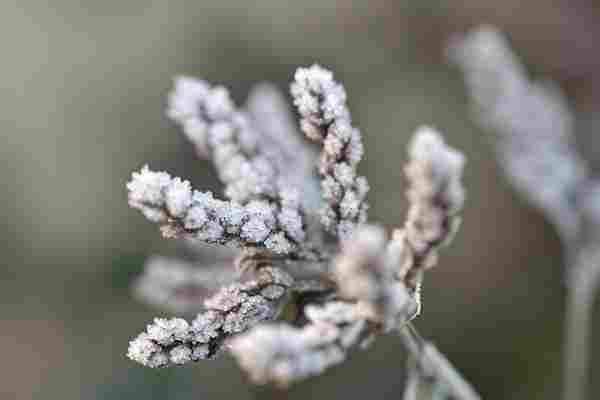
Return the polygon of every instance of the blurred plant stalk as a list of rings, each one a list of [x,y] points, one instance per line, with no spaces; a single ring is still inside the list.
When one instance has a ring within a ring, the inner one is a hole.
[[[462,376],[441,352],[432,344],[424,340],[419,334],[413,324],[409,322],[405,327],[399,330],[399,334],[404,346],[409,352],[409,376],[403,400],[451,399],[472,400],[480,400],[480,397],[473,388]]]
[[[448,59],[462,70],[472,103],[474,118],[481,127],[493,133],[492,140],[502,170],[513,187],[534,206],[540,210],[553,225],[562,241],[565,258],[565,271],[568,281],[565,320],[564,369],[564,400],[583,400],[587,398],[589,360],[591,352],[590,340],[591,322],[594,300],[600,281],[600,182],[594,175],[590,160],[578,151],[575,141],[576,120],[567,100],[556,84],[548,81],[531,80],[522,62],[512,50],[506,37],[493,26],[482,26],[464,35],[451,38],[448,48]]]

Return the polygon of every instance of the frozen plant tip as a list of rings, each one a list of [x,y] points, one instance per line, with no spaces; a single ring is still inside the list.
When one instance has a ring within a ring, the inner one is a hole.
[[[394,237],[387,250],[400,266],[398,273],[410,289],[418,291],[423,272],[437,263],[437,250],[451,240],[460,223],[459,213],[462,209],[465,195],[461,180],[465,159],[461,153],[448,146],[436,131],[428,127],[421,127],[417,131],[409,147],[409,162],[404,170],[410,184],[407,195],[410,206],[404,229],[394,231]]]
[[[204,300],[204,310],[198,314],[191,324],[184,320],[177,318],[169,320],[156,318],[146,331],[130,342],[128,356],[141,364],[154,368],[211,358],[218,353],[227,338],[261,322],[273,319],[278,314],[284,299],[293,280],[288,274],[275,268],[267,267],[261,269],[256,279],[245,282],[239,282],[222,287],[216,294]]]
[[[173,178],[165,172],[153,172],[146,166],[139,172],[133,173],[132,179],[128,184],[130,206],[138,209],[151,221],[160,224],[164,237],[186,237],[209,243],[225,244],[235,246],[253,245],[267,248],[277,253],[288,253],[295,249],[303,240],[305,235],[301,216],[298,211],[298,193],[291,190],[281,193],[281,209],[278,204],[265,199],[248,201],[244,206],[236,202],[215,199],[211,192],[192,191],[190,183],[177,178]]]
[[[300,117],[300,131],[294,125],[285,102],[273,86],[261,84],[253,90],[245,110],[235,107],[225,88],[187,77],[178,78],[169,97],[167,114],[181,127],[199,156],[211,160],[224,186],[224,199],[193,189],[188,181],[146,168],[134,173],[128,185],[129,205],[160,226],[164,236],[235,248],[235,269],[219,263],[203,266],[193,260],[183,262],[162,258],[151,259],[136,286],[139,296],[150,303],[182,313],[197,312],[191,323],[183,319],[157,319],[129,345],[128,357],[151,368],[177,365],[210,358],[227,349],[254,382],[286,385],[319,374],[345,360],[352,350],[364,347],[379,334],[404,332],[420,310],[420,290],[424,271],[436,264],[438,248],[449,242],[457,228],[464,197],[462,183],[463,155],[446,144],[439,133],[431,128],[419,128],[410,144],[407,168],[409,211],[406,223],[389,238],[382,226],[367,224],[367,180],[356,171],[364,151],[360,132],[352,124],[344,87],[323,67],[315,65],[297,70],[290,91]],[[438,368],[433,375],[433,382],[443,384],[452,373],[460,376],[453,368]],[[318,162],[300,132],[322,146]],[[412,348],[411,356],[425,364],[429,358]],[[451,391],[453,398],[474,400],[477,396],[464,396]]]
[[[291,86],[291,91],[296,107],[301,117],[300,126],[309,139],[319,142],[323,146],[318,170],[321,178],[321,188],[324,204],[321,210],[321,222],[327,231],[342,238],[349,236],[356,225],[366,221],[368,206],[365,199],[369,188],[366,178],[358,175],[356,168],[363,155],[363,146],[359,130],[351,125],[350,113],[346,104],[346,92],[342,85],[335,81],[331,72],[317,65],[307,68],[299,68],[295,74],[295,79]]]
[[[332,312],[342,312],[333,318],[327,319],[317,315],[323,311],[312,306],[306,310],[311,318],[310,323],[300,328],[282,324],[259,326],[246,334],[237,337],[231,341],[231,351],[242,367],[249,372],[251,379],[258,383],[273,382],[283,386],[302,379],[320,374],[328,368],[345,360],[347,349],[359,339],[359,333],[364,332],[364,321],[351,314],[353,310],[351,305],[331,302],[326,305],[331,311],[327,310],[323,312],[333,316]]]

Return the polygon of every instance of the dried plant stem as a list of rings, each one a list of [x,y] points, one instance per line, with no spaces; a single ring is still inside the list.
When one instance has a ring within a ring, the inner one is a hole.
[[[405,327],[399,329],[399,335],[402,340],[404,345],[414,359],[417,363],[418,367],[426,377],[443,385],[453,399],[462,400],[480,400],[481,398],[475,391],[471,385],[467,382],[448,360],[433,344],[428,342],[421,337],[412,323],[408,322]]]
[[[570,271],[570,279],[567,294],[567,299],[565,319],[564,371],[564,385],[563,400],[583,400],[587,398],[588,377],[587,373],[591,351],[590,341],[593,309],[595,295],[600,283],[600,267],[597,252],[591,252],[581,251]]]

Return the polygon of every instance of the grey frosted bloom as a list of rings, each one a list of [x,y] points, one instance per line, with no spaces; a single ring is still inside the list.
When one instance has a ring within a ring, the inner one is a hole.
[[[482,26],[452,40],[448,51],[450,60],[462,70],[472,103],[475,118],[482,127],[492,132],[497,156],[506,176],[519,192],[546,214],[566,240],[572,240],[580,228],[580,220],[575,199],[586,178],[587,173],[585,164],[578,154],[574,141],[575,120],[566,99],[556,84],[546,81],[531,81],[522,62],[512,50],[506,37],[493,26]]]
[[[327,231],[343,239],[350,236],[356,226],[366,221],[368,205],[366,201],[366,195],[369,189],[367,179],[357,174],[357,166],[363,155],[363,147],[361,135],[358,129],[352,126],[350,115],[346,102],[346,92],[342,85],[335,81],[331,72],[317,65],[306,68],[300,68],[296,71],[291,88],[294,103],[301,117],[301,128],[308,137],[322,145],[319,167],[319,172],[321,179],[321,187],[324,204],[321,211],[321,221]]]
[[[146,166],[139,172],[133,172],[131,181],[127,184],[130,206],[139,210],[152,222],[160,224],[164,236],[193,238],[204,242],[236,246],[253,245],[264,247],[279,253],[289,253],[296,249],[304,238],[302,218],[297,208],[289,207],[288,202],[281,209],[278,203],[265,200],[254,200],[243,206],[235,202],[215,199],[211,192],[192,191],[189,182],[171,176],[164,172],[153,172]]]
[[[237,282],[223,287],[214,294],[204,300],[204,308],[191,323],[179,318],[169,319],[155,319],[153,323],[148,325],[146,330],[130,342],[128,353],[129,358],[151,368],[184,364],[188,362],[211,358],[218,354],[227,339],[252,327],[261,322],[273,320],[280,311],[293,280],[287,273],[276,268],[268,267],[256,271],[256,277],[250,280]]]
[[[169,96],[167,115],[180,126],[199,156],[211,161],[224,187],[224,199],[192,188],[190,182],[144,167],[127,184],[129,204],[159,226],[164,236],[183,239],[199,254],[206,250],[199,243],[238,249],[223,256],[203,257],[196,253],[191,261],[152,257],[135,285],[138,296],[149,303],[181,313],[197,313],[191,321],[179,318],[167,319],[157,318],[129,344],[128,357],[151,368],[173,366],[211,358],[227,349],[254,382],[286,385],[317,375],[347,359],[350,352],[367,346],[379,334],[402,331],[420,310],[420,288],[423,272],[435,263],[438,249],[449,241],[457,227],[465,196],[461,181],[464,156],[444,143],[441,135],[429,127],[419,129],[410,145],[407,168],[409,211],[405,225],[389,238],[383,228],[367,223],[368,180],[356,172],[364,151],[360,132],[353,126],[346,102],[346,91],[327,69],[315,65],[297,70],[291,88],[293,102],[300,115],[300,130],[321,147],[319,159],[292,122],[286,103],[272,85],[255,86],[244,109],[236,107],[225,88],[189,77],[178,77]]]
[[[459,213],[462,209],[465,196],[462,181],[462,175],[465,159],[461,153],[447,145],[437,131],[429,127],[420,127],[416,132],[409,146],[409,160],[405,170],[409,185],[407,193],[409,208],[407,218],[403,228],[395,231],[387,249],[388,255],[398,266],[398,277],[418,296],[423,272],[437,263],[438,249],[447,244],[453,237],[460,223]]]

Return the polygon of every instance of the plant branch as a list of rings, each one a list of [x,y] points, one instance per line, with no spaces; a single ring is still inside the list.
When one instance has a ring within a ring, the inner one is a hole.
[[[600,283],[600,269],[596,253],[582,250],[577,257],[573,266],[569,271],[570,279],[567,291],[567,299],[565,319],[564,371],[564,385],[563,400],[586,400],[588,381],[587,371],[591,353],[590,344],[591,324],[595,294]]]
[[[424,376],[437,382],[443,385],[452,397],[458,400],[480,400],[481,398],[475,391],[471,385],[467,382],[448,360],[433,344],[427,341],[420,336],[413,324],[409,322],[399,330],[399,335],[404,345],[416,362],[418,367]]]

